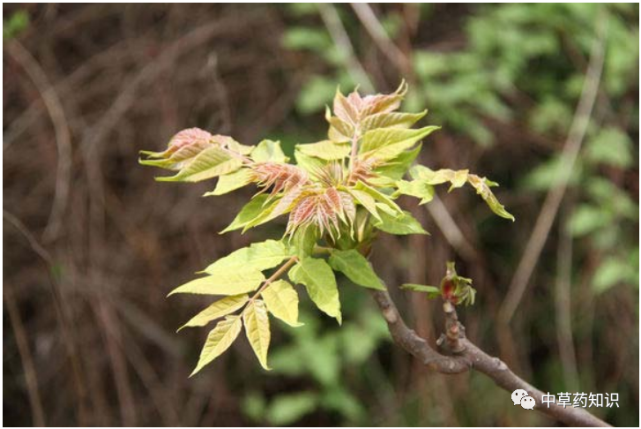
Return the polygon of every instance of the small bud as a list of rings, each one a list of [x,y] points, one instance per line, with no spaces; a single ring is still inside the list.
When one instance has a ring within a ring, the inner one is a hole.
[[[159,167],[174,170],[179,170],[184,167],[187,161],[192,159],[206,149],[216,144],[213,140],[213,136],[208,132],[198,128],[189,128],[181,131],[174,135],[169,142],[167,149],[162,152],[155,152],[141,151],[142,155],[147,155],[148,159],[139,161],[141,164]]]

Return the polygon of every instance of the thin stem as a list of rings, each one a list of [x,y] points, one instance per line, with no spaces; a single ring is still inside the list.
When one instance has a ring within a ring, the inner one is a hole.
[[[257,298],[258,298],[263,291],[272,283],[279,278],[284,274],[291,268],[293,264],[299,261],[298,256],[293,256],[285,263],[271,276],[267,279],[253,297],[249,301],[245,309]],[[245,310],[241,311],[241,315],[243,314]]]

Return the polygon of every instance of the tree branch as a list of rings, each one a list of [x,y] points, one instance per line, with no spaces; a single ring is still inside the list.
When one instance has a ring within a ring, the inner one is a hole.
[[[457,374],[473,369],[482,373],[489,377],[500,387],[509,392],[519,389],[525,389],[536,402],[535,410],[545,414],[568,425],[579,426],[608,427],[609,425],[581,408],[568,407],[564,408],[555,403],[543,404],[542,399],[543,393],[516,375],[499,359],[488,355],[465,337],[465,329],[459,322],[454,306],[447,301],[444,305],[444,309],[446,321],[446,333],[436,342],[452,355],[445,355],[440,353],[432,347],[405,324],[398,310],[387,291],[379,291],[373,290],[371,292],[387,324],[394,341],[409,353],[418,359],[429,368],[443,374]]]

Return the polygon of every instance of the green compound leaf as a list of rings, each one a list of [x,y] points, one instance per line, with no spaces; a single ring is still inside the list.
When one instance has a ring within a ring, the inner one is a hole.
[[[228,349],[238,336],[242,327],[242,322],[239,316],[227,316],[224,320],[220,321],[214,329],[210,332],[203,348],[197,365],[190,377],[196,374],[205,366],[210,363]]]
[[[375,158],[381,160],[391,160],[397,157],[405,151],[413,146],[419,141],[439,128],[438,126],[430,126],[419,129],[401,129],[391,128],[371,130],[364,134],[360,147],[359,154],[365,158]]]
[[[284,280],[279,280],[274,282],[263,291],[261,295],[270,313],[281,320],[293,327],[298,327],[303,325],[298,322],[298,314],[299,298],[297,292],[290,283]]]
[[[307,144],[302,144],[296,145],[296,150],[304,155],[322,159],[328,161],[339,160],[345,158],[350,154],[351,146],[349,143],[339,143],[329,140]]]
[[[232,155],[223,149],[217,146],[213,146],[202,151],[185,167],[176,175],[168,177],[157,177],[156,181],[173,182],[197,182],[233,172],[239,169],[242,165],[242,160]]]
[[[295,283],[303,284],[307,289],[309,296],[319,309],[332,317],[336,318],[339,324],[342,322],[340,307],[339,294],[334,274],[330,266],[322,259],[310,258],[301,259],[289,272],[290,279]]]
[[[395,217],[381,211],[381,222],[375,222],[374,226],[378,229],[388,233],[397,235],[420,234],[424,234],[428,235],[428,232],[424,230],[420,223],[407,211],[403,211],[403,216]]]
[[[359,285],[373,289],[382,290],[386,289],[383,283],[374,272],[371,265],[367,259],[356,250],[353,249],[349,250],[337,250],[333,251],[328,261],[330,266],[336,271],[339,271],[346,275],[351,281]]]
[[[243,313],[243,318],[246,334],[250,344],[262,367],[266,370],[270,370],[267,361],[267,357],[271,336],[269,320],[265,303],[261,300],[257,299],[249,304]]]
[[[262,271],[275,267],[290,256],[287,247],[282,241],[270,240],[252,244],[248,247],[239,249],[209,265],[204,271],[210,275],[223,274],[226,272],[232,272],[236,270],[245,270],[250,269]]]
[[[228,296],[217,301],[212,304],[204,310],[196,315],[180,328],[177,330],[179,331],[187,327],[199,327],[207,325],[210,322],[221,317],[228,315],[241,308],[249,299],[247,294]]]
[[[256,290],[265,279],[264,275],[260,271],[253,269],[248,269],[240,271],[236,270],[221,271],[217,271],[215,275],[208,276],[191,281],[173,290],[168,296],[179,293],[218,295],[238,295]]]
[[[282,149],[279,141],[263,140],[254,148],[251,154],[251,158],[256,162],[265,162],[286,163],[289,159],[285,155]]]
[[[206,193],[202,196],[216,196],[223,195],[243,187],[251,183],[253,176],[251,170],[244,168],[232,173],[223,175],[218,180],[215,190]]]
[[[455,188],[460,188],[467,182],[475,188],[477,192],[484,200],[493,212],[499,216],[514,221],[514,216],[505,210],[505,208],[498,200],[492,192],[490,187],[499,185],[486,178],[482,178],[474,174],[470,174],[468,170],[459,170],[443,169],[434,171],[422,165],[413,166],[410,172],[411,176],[417,181],[422,182],[428,185],[435,185],[450,182],[451,184],[450,191]]]

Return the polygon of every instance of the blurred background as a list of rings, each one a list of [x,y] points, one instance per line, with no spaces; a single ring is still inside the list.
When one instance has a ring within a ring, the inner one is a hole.
[[[170,184],[153,181],[162,172],[138,166],[138,150],[162,150],[175,132],[194,125],[253,145],[264,138],[279,139],[291,154],[294,144],[321,140],[328,129],[322,114],[339,84],[345,93],[359,83],[361,92],[393,91],[403,77],[411,84],[404,111],[431,110],[422,123],[443,126],[426,140],[419,162],[434,168],[465,168],[501,183],[495,194],[517,218],[515,224],[494,216],[471,189],[439,190],[440,200],[418,208],[411,199],[398,201],[425,225],[432,236],[381,236],[371,260],[411,326],[433,343],[442,330],[440,304],[396,287],[404,282],[437,284],[444,274],[446,260],[455,260],[460,274],[473,279],[478,292],[476,305],[459,311],[470,338],[489,353],[501,357],[520,375],[546,392],[619,393],[619,408],[590,409],[613,425],[639,425],[639,211],[639,68],[639,5],[552,4],[454,5],[13,5],[4,5],[3,86],[4,223],[3,406],[5,425],[401,425],[553,425],[557,422],[513,406],[509,395],[479,373],[450,376],[431,374],[392,342],[369,294],[348,284],[341,286],[344,315],[343,328],[313,309],[308,297],[301,302],[303,328],[293,330],[274,319],[270,372],[262,371],[244,337],[199,375],[189,380],[208,330],[174,331],[212,300],[190,296],[164,297],[215,259],[253,241],[282,235],[285,220],[241,234],[218,235],[253,192],[249,189],[216,198],[201,198],[215,183]]]

